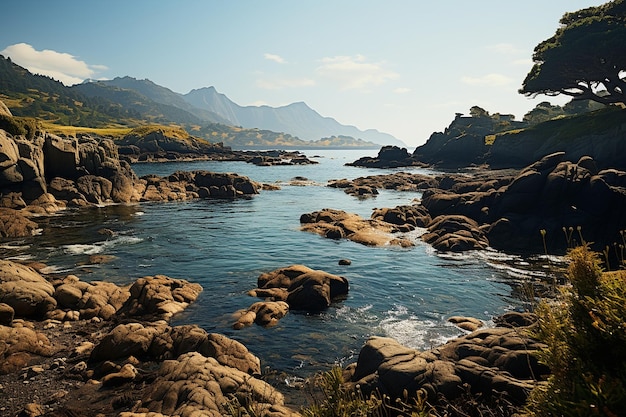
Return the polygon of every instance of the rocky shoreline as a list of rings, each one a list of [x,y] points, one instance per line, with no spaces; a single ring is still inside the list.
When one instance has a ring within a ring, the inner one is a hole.
[[[43,265],[3,261],[0,285],[1,355],[0,395],[7,400],[0,409],[4,415],[66,415],[144,416],[205,414],[222,415],[232,407],[252,406],[262,415],[280,416],[298,413],[285,397],[263,379],[258,360],[241,344],[223,336],[208,333],[196,326],[169,326],[167,320],[195,300],[201,290],[197,284],[163,276],[145,277],[124,288],[105,282],[86,283],[74,276],[41,275]],[[621,182],[626,176],[618,172],[594,171],[590,160],[568,163],[555,154],[521,171],[446,175],[431,177],[398,173],[351,181],[341,180],[328,184],[362,197],[373,194],[376,187],[424,191],[421,204],[375,210],[369,220],[333,209],[301,215],[302,228],[333,238],[348,238],[367,245],[410,244],[401,234],[423,228],[422,238],[441,251],[484,249],[506,234],[489,222],[492,206],[504,213],[503,207],[520,207],[520,198],[529,198],[538,191],[527,184],[542,184],[541,191],[553,181],[567,181],[592,192],[597,182],[604,193],[622,206]],[[151,176],[137,178],[110,139],[84,137],[70,140],[42,133],[33,140],[12,137],[0,130],[2,209],[0,213],[0,235],[6,239],[37,234],[37,217],[70,207],[208,198],[248,198],[266,187],[236,174],[217,174],[203,171],[178,172],[166,178]],[[457,325],[475,332],[428,352],[415,352],[385,338],[372,338],[362,350],[357,363],[345,369],[348,385],[392,395],[423,389],[433,403],[457,398],[466,392],[460,388],[470,385],[477,395],[496,391],[513,404],[520,404],[534,384],[547,372],[530,358],[539,347],[525,332],[534,322],[524,314],[502,318],[503,326],[485,330],[468,318],[457,321]],[[266,326],[276,322],[291,308],[309,310],[324,309],[332,299],[343,296],[348,290],[347,280],[301,266],[292,266],[259,278],[258,287],[249,294],[265,299],[239,314],[235,328],[255,323]]]

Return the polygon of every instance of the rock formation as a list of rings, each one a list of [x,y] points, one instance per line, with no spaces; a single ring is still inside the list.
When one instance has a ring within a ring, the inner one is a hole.
[[[500,319],[499,327],[478,330],[453,340],[437,348],[422,352],[402,346],[393,339],[381,337],[371,337],[362,349],[357,362],[346,369],[349,379],[347,386],[353,389],[357,387],[366,394],[374,391],[395,398],[403,398],[406,392],[411,398],[419,391],[425,392],[430,403],[435,404],[439,401],[439,395],[443,395],[448,402],[466,393],[466,386],[475,394],[480,394],[485,398],[503,396],[506,400],[519,405],[523,404],[530,390],[548,374],[549,370],[538,363],[535,354],[543,346],[528,336],[528,327],[516,327],[519,322],[533,322],[532,315],[525,313],[509,313]]]
[[[301,215],[300,220],[301,225],[301,230],[316,233],[322,236],[333,239],[348,239],[361,244],[369,246],[400,245],[398,246],[412,246],[412,242],[406,239],[394,236],[393,233],[402,231],[398,226],[376,219],[363,219],[359,215],[338,210],[332,209],[324,209],[319,211]]]
[[[265,298],[265,301],[255,303],[247,309],[238,311],[235,316],[237,320],[233,327],[237,330],[255,323],[267,327],[273,326],[291,309],[317,312],[328,308],[332,302],[346,296],[349,290],[349,284],[346,278],[318,270],[314,270],[303,265],[293,265],[259,275],[257,283],[258,288],[250,291],[249,295],[256,297]]]

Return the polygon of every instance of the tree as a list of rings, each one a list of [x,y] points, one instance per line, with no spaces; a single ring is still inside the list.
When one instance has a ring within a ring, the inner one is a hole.
[[[626,0],[616,0],[597,7],[592,7],[565,14],[560,20],[561,26],[552,37],[542,42],[535,47],[533,58],[534,65],[524,80],[520,93],[529,96],[541,94],[552,96],[563,94],[577,99],[587,99],[606,104],[625,103],[626,89]]]

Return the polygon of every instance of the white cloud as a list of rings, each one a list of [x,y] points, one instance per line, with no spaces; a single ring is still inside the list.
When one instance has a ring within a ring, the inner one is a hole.
[[[367,62],[365,57],[361,55],[355,56],[344,56],[326,57],[321,60],[322,65],[317,68],[317,73],[321,76],[338,83],[341,90],[366,90],[370,87],[383,84],[390,80],[398,77],[398,74],[383,67],[385,63]]]
[[[401,87],[393,90],[394,93],[399,94],[405,94],[411,91],[411,89],[402,87]]]
[[[280,56],[275,54],[265,53],[264,56],[265,59],[276,62],[276,63],[283,64],[287,63],[287,62],[284,58]]]
[[[476,77],[464,76],[461,79],[463,83],[470,85],[477,85],[500,86],[504,86],[509,85],[516,81],[512,78],[501,74],[494,73],[490,73],[480,77]]]
[[[258,79],[256,82],[257,87],[268,90],[278,90],[287,88],[308,87],[315,85],[315,81],[311,79],[307,78],[277,78],[273,79]]]
[[[516,47],[512,44],[506,43],[500,43],[487,46],[487,49],[493,52],[501,54],[524,54],[526,51]]]
[[[5,56],[10,57],[12,61],[34,73],[49,76],[59,81],[68,86],[79,83],[88,78],[93,78],[98,72],[107,70],[107,66],[97,65],[90,65],[67,53],[63,53],[51,50],[36,51],[31,45],[24,43],[19,43],[7,47],[0,53]]]

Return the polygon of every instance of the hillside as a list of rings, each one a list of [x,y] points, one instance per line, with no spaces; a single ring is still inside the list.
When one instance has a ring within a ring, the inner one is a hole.
[[[91,81],[70,87],[45,76],[35,75],[0,55],[0,98],[16,117],[30,117],[58,125],[61,130],[70,127],[99,128],[129,128],[152,124],[176,125],[205,140],[221,142],[236,149],[251,148],[269,148],[342,147],[376,148],[381,145],[335,133],[322,135],[315,141],[302,140],[293,134],[253,127],[247,128],[234,124],[217,113],[193,106],[181,95],[147,80],[139,80],[129,77],[118,78],[108,81]],[[333,136],[334,140],[320,139]]]

